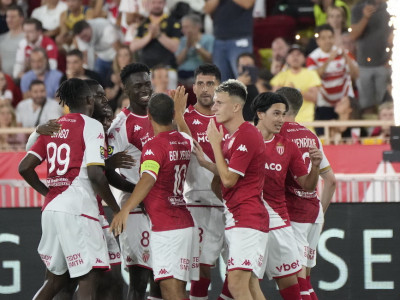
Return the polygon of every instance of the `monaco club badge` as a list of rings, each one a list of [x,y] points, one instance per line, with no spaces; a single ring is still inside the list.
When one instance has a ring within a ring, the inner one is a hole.
[[[283,146],[281,143],[278,143],[276,147],[276,149],[279,155],[283,155],[285,150],[284,144]]]
[[[147,261],[148,261],[150,257],[150,253],[149,250],[145,250],[142,255],[142,258],[145,263],[147,263]]]

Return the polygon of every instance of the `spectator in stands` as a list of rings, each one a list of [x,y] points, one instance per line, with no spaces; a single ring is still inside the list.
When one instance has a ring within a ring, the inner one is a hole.
[[[361,108],[365,114],[376,113],[376,106],[382,102],[385,93],[390,71],[387,65],[389,55],[386,51],[390,34],[389,21],[390,17],[387,11],[387,5],[385,0],[360,0],[352,9],[352,26],[351,37],[356,40],[357,48],[357,60],[360,70],[360,76],[357,82],[359,94],[359,100]]]
[[[113,24],[109,20],[101,18],[96,18],[88,21],[82,20],[76,23],[73,29],[79,50],[83,51],[84,57],[84,62],[88,65],[88,51],[92,49],[96,57],[93,69],[97,72],[102,75],[106,84],[110,82],[110,78],[112,73],[112,63],[116,54],[116,50],[121,46],[122,38],[121,34]]]
[[[31,82],[29,89],[30,91],[31,98],[23,100],[17,105],[16,110],[16,114],[17,124],[23,127],[35,127],[39,125],[39,124],[43,124],[52,119],[56,119],[63,115],[63,109],[56,100],[46,97],[46,91],[44,82],[39,80],[35,80]]]
[[[102,77],[96,72],[89,70],[84,67],[83,55],[81,51],[77,49],[75,49],[68,52],[66,58],[66,64],[67,62],[66,70],[66,74],[61,78],[60,83],[68,79],[74,78],[85,79],[94,79],[102,85],[104,84]]]
[[[310,122],[314,121],[315,104],[317,99],[319,88],[321,81],[316,71],[307,69],[303,67],[305,62],[305,56],[303,50],[297,45],[293,45],[290,49],[287,56],[286,61],[288,68],[286,71],[282,71],[275,75],[271,81],[272,88],[275,91],[284,86],[295,88],[299,90],[303,96],[304,99],[303,104],[296,117],[296,122]]]
[[[13,70],[16,58],[15,54],[18,48],[18,46],[21,40],[24,39],[24,34],[22,26],[24,19],[23,11],[21,7],[16,5],[11,5],[7,7],[6,16],[6,20],[9,31],[0,35],[0,46],[1,68],[7,75],[13,76]]]
[[[315,120],[326,120],[337,119],[338,117],[334,110],[336,105],[341,99],[355,96],[352,85],[352,79],[354,80],[358,77],[359,73],[357,64],[353,57],[346,51],[334,45],[334,29],[328,24],[324,24],[316,28],[315,32],[317,37],[316,40],[319,47],[311,53],[307,59],[307,65],[308,69],[316,71],[321,79],[322,84],[319,90],[316,106]],[[317,129],[317,134],[323,134],[323,130]]]
[[[346,2],[341,0],[313,0],[314,4],[314,14],[316,27],[324,24],[327,23],[327,11],[329,7],[333,6],[340,7],[344,10],[347,27],[350,27],[351,22],[350,21],[351,18],[350,9]]]
[[[168,69],[166,66],[162,65],[156,65],[151,71],[151,79],[154,92],[155,93],[161,93],[168,94],[169,78],[169,74]]]
[[[174,53],[178,50],[179,43],[179,39],[181,35],[181,28],[180,23],[168,15],[164,13],[164,9],[166,0],[149,0],[150,10],[149,16],[138,29],[137,35],[130,45],[130,49],[134,52],[140,50],[139,55],[139,61],[145,64],[151,68],[159,64],[163,64],[176,70],[177,67]]]
[[[55,38],[60,32],[60,17],[63,12],[67,10],[67,5],[65,2],[58,0],[47,0],[44,5],[34,9],[32,13],[31,17],[36,19],[42,22],[43,27],[44,31],[44,34],[50,37]]]
[[[26,138],[25,134],[0,134],[0,150],[3,151],[18,150],[23,149],[26,142]],[[6,103],[0,103],[0,128],[8,128],[17,127],[16,116],[15,112],[13,108],[10,104]]]
[[[14,78],[20,78],[29,65],[29,59],[32,49],[39,47],[45,49],[49,62],[50,69],[57,69],[57,63],[58,51],[57,47],[55,43],[51,38],[44,35],[41,22],[35,19],[31,18],[24,21],[23,28],[25,34],[25,38],[20,41],[16,54],[16,61],[13,72]]]
[[[256,83],[256,87],[258,91],[259,94],[266,92],[272,92],[272,87],[270,83],[270,82],[273,77],[273,76],[270,71],[266,69],[261,69],[263,70],[260,70],[258,75],[258,79]]]
[[[7,81],[4,73],[0,71],[0,104],[7,103],[7,104],[11,105],[12,101],[13,101],[13,95],[11,90],[7,88]]]
[[[122,45],[117,51],[117,52],[112,65],[113,72],[111,76],[111,86],[106,88],[105,89],[106,96],[113,111],[116,111],[118,104],[118,100],[123,92],[123,86],[121,81],[120,74],[121,70],[127,65],[133,62],[133,56],[129,49],[129,45]]]
[[[256,84],[258,80],[258,70],[255,64],[255,59],[252,53],[243,53],[238,56],[237,61],[237,67],[239,75],[236,79],[246,85],[247,91],[247,98],[245,104],[243,108],[243,116],[246,121],[253,121],[254,117],[254,113],[251,108],[251,104],[253,100],[259,93],[257,89]]]
[[[212,62],[212,52],[214,41],[214,37],[210,35],[201,33],[202,27],[202,22],[200,16],[195,14],[190,14],[183,17],[181,21],[182,25],[182,32],[184,36],[180,39],[179,47],[176,53],[176,59],[178,66],[178,81],[188,86],[194,84],[194,72],[196,68],[202,64]]]
[[[102,13],[103,0],[95,0],[95,4],[94,9],[88,7],[83,5],[81,0],[67,0],[66,3],[69,8],[60,15],[60,34],[56,37],[56,41],[59,47],[63,46],[68,49],[71,44],[73,39],[73,28],[76,23],[82,20],[87,20],[99,17],[101,17]]]
[[[31,51],[30,62],[30,71],[27,72],[22,76],[20,85],[22,93],[24,98],[30,97],[29,92],[29,87],[32,81],[37,79],[43,81],[45,84],[47,97],[51,98],[55,98],[56,92],[59,86],[60,80],[63,75],[60,71],[56,70],[51,70],[49,67],[49,62],[46,51],[42,48],[35,48]]]
[[[378,116],[379,120],[386,121],[394,121],[394,109],[393,102],[391,101],[386,101],[379,105],[378,112]],[[390,126],[379,126],[374,128],[371,134],[372,137],[378,137],[387,140],[390,138]]]
[[[136,35],[137,33],[137,29],[141,24],[144,20],[146,15],[148,15],[148,11],[147,7],[148,1],[136,0],[120,0],[119,10],[121,21],[121,27],[126,27],[126,31],[124,39],[125,43],[130,44]]]
[[[286,61],[286,57],[290,48],[290,46],[284,38],[280,37],[274,39],[271,45],[272,53],[272,58],[271,63],[270,72],[274,75],[278,74],[284,67]]]
[[[211,15],[213,19],[215,39],[213,53],[213,61],[221,71],[221,82],[231,78],[237,78],[238,74],[237,67],[237,59],[240,54],[245,52],[249,53],[253,52],[252,42],[253,28],[253,18],[252,13],[255,0],[209,0],[205,2],[204,12]]]
[[[328,24],[333,28],[334,32],[334,44],[338,47],[343,47],[342,35],[344,32],[348,32],[346,22],[344,9],[342,7],[332,6],[327,9],[327,24]]]
[[[2,34],[8,32],[9,28],[7,23],[6,20],[6,12],[8,7],[14,4],[15,6],[16,2],[15,0],[1,0],[0,3],[0,34]]]

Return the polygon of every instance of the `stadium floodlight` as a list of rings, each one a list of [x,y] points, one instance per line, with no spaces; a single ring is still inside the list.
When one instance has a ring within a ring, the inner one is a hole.
[[[387,0],[387,9],[390,16],[390,20],[389,25],[393,27],[393,44],[391,61],[392,73],[391,77],[392,81],[392,94],[394,106],[394,110],[395,126],[400,126],[400,0]]]

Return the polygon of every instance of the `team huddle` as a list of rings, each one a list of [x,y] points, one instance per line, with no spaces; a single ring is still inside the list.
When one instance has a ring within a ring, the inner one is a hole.
[[[266,299],[260,288],[260,280],[266,276],[276,281],[282,298],[286,300],[317,299],[310,283],[310,271],[316,262],[316,249],[326,210],[335,189],[335,178],[316,135],[294,121],[303,101],[301,93],[294,88],[282,87],[275,93],[262,93],[253,100],[252,109],[255,114],[254,125],[244,121],[242,112],[247,96],[246,86],[235,80],[221,81],[221,73],[215,65],[205,64],[197,67],[193,89],[198,102],[186,109],[187,95],[181,86],[169,94],[153,94],[149,69],[145,64],[133,63],[121,70],[121,79],[131,104],[119,113],[114,120],[101,86],[94,80],[69,79],[56,91],[61,102],[69,107],[70,113],[55,121],[39,126],[27,143],[28,153],[20,163],[19,172],[31,186],[46,197],[42,212],[42,237],[37,250],[46,266],[46,280],[33,299],[71,299],[77,287],[77,299],[125,299],[122,293],[121,260],[128,268],[130,281],[127,299],[146,299],[146,287],[150,283],[149,299],[188,299],[186,284],[191,282],[190,299],[208,299],[208,291],[211,281],[211,269],[221,254],[227,266],[225,282],[219,299]],[[41,182],[34,169],[46,159],[48,169],[47,185]],[[115,214],[110,226],[104,216],[103,200]],[[315,191],[320,176],[325,180],[320,200]],[[121,190],[121,199],[115,200],[109,185]],[[114,236],[119,236],[119,246]]]

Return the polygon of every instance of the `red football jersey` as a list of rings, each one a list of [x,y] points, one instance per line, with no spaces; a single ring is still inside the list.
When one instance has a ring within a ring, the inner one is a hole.
[[[308,192],[302,189],[294,178],[292,174],[288,173],[286,180],[286,196],[287,206],[291,222],[292,221],[303,223],[318,223],[323,222],[322,208],[316,191],[312,192]],[[307,128],[295,122],[285,122],[281,129],[280,134],[295,143],[302,154],[302,157],[309,171],[311,167],[311,162],[309,156],[309,149],[312,145],[316,147],[322,152],[323,156],[320,166],[320,173],[330,168],[329,162],[323,152],[322,146],[317,136]]]
[[[61,125],[61,130],[51,136],[41,135],[28,153],[32,153],[42,160],[47,159],[47,170],[48,168],[47,181],[49,191],[45,199],[43,210],[60,211],[78,215],[86,215],[97,218],[99,213],[96,197],[87,174],[87,166],[94,165],[104,165],[105,143],[103,126],[97,121],[85,115],[76,113],[72,113],[61,117],[58,121]]]
[[[226,220],[226,229],[237,227],[242,227],[255,229],[268,233],[269,221],[268,213],[264,205],[262,198],[262,193],[264,182],[266,157],[263,137],[256,127],[245,121],[232,135],[225,140],[223,147],[223,153],[224,157],[227,162],[229,170],[240,175],[236,184],[231,188],[226,188],[222,186],[222,194],[226,208],[225,212]]]
[[[162,132],[145,144],[142,151],[140,173],[141,175],[145,172],[153,176],[156,181],[154,185],[147,196],[144,200],[144,204],[151,221],[153,231],[162,231],[180,229],[194,226],[194,222],[183,198],[183,186],[193,147],[193,140],[187,134],[174,131]]]
[[[267,207],[270,219],[270,229],[284,226],[290,224],[286,205],[285,192],[285,182],[287,173],[289,172],[295,177],[300,177],[308,174],[307,169],[302,158],[302,155],[297,147],[294,143],[279,135],[275,135],[270,141],[264,141],[266,147],[265,152],[266,150],[265,181],[263,191],[263,198],[267,203]]]
[[[190,163],[188,169],[184,189],[184,197],[189,206],[212,206],[223,207],[222,203],[211,190],[211,182],[214,176],[209,170],[200,166],[195,155],[192,154]],[[193,106],[189,106],[184,115],[185,120],[191,132],[192,137],[200,144],[204,152],[206,159],[211,162],[215,162],[214,156],[211,145],[208,140],[206,130],[211,119],[215,119],[215,115],[204,115],[197,111]]]

